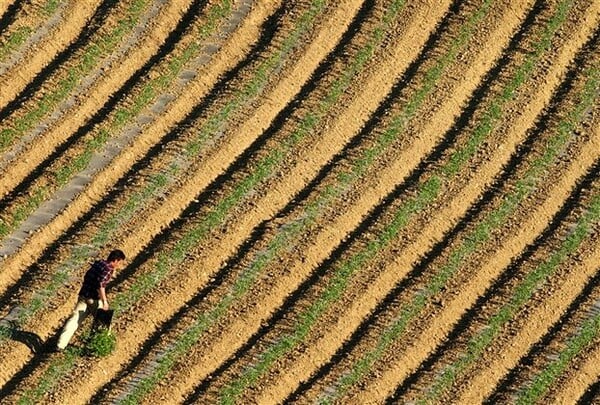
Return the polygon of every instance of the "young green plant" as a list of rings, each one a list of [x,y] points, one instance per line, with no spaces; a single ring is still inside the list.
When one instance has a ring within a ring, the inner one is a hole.
[[[494,231],[502,226],[543,180],[545,174],[556,162],[558,157],[567,147],[575,129],[580,122],[585,119],[587,110],[594,105],[598,97],[597,87],[600,79],[598,69],[587,70],[587,81],[579,102],[558,125],[558,131],[556,135],[551,137],[541,155],[533,161],[521,179],[517,180],[514,191],[506,195],[499,207],[491,212],[473,231],[463,238],[462,242],[455,250],[451,252],[447,264],[434,274],[430,283],[426,288],[415,296],[410,304],[401,309],[394,322],[388,326],[380,337],[373,350],[368,352],[350,367],[350,372],[341,377],[334,385],[335,389],[322,397],[324,402],[338,398],[361,379],[384,354],[389,347],[402,335],[411,320],[415,319],[434,295],[439,293],[450,278],[468,258],[473,253],[489,239]]]

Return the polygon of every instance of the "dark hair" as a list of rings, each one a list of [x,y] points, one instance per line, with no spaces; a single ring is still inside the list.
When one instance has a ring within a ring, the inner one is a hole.
[[[117,249],[112,251],[111,251],[107,258],[107,262],[111,262],[119,260],[125,260],[125,255],[123,251]]]

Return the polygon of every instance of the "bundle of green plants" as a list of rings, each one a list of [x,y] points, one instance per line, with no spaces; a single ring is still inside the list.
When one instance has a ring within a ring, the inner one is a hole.
[[[105,357],[111,354],[115,350],[116,346],[116,337],[112,331],[106,328],[99,328],[93,331],[87,340],[85,347],[85,353],[90,356],[97,357]]]

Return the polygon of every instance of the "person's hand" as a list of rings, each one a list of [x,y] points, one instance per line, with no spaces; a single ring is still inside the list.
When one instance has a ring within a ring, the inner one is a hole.
[[[103,301],[102,309],[106,311],[110,308],[109,307],[108,301]]]

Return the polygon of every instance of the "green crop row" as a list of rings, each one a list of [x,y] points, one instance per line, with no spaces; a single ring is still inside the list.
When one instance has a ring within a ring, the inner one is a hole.
[[[105,356],[113,350],[116,345],[116,341],[114,335],[106,329],[102,329],[101,331],[94,333],[90,331],[81,339],[87,344],[83,347],[69,347],[64,350],[58,363],[42,376],[34,388],[27,391],[21,396],[17,402],[18,405],[25,405],[36,404],[40,402],[40,398],[48,391],[54,387],[59,380],[73,368],[79,358],[84,355],[89,355],[97,357],[101,357]]]
[[[252,191],[254,187],[272,173],[274,169],[295,144],[307,135],[316,126],[317,116],[311,113],[300,123],[297,131],[284,141],[284,145],[259,161],[255,167],[253,172],[239,182],[230,194],[223,198],[202,220],[198,225],[183,235],[171,251],[160,254],[154,270],[140,277],[131,287],[128,293],[116,297],[114,304],[115,310],[118,312],[127,308],[162,281],[169,272],[184,260],[188,251],[198,244],[210,230],[224,222],[230,210]],[[307,32],[318,14],[324,9],[327,1],[323,0],[314,0],[310,9],[300,17],[293,32],[283,43],[281,50],[259,66],[252,79],[237,93],[234,99],[225,104],[219,112],[208,119],[207,123],[203,125],[196,136],[187,144],[186,149],[188,158],[192,156],[189,151],[198,151],[200,146],[205,144],[208,137],[224,125],[229,118],[245,103],[259,94],[269,78],[282,63],[301,35]]]
[[[184,237],[172,251],[171,261],[175,262],[183,259],[187,251],[198,243],[210,229],[224,221],[229,210],[254,188],[257,184],[265,179],[283,159],[291,149],[295,145],[313,129],[349,85],[351,80],[363,67],[370,58],[374,51],[375,47],[371,43],[358,52],[353,62],[340,78],[333,83],[330,90],[317,108],[315,112],[307,114],[300,123],[298,129],[291,134],[283,143],[282,148],[276,149],[257,164],[254,172],[242,180],[230,195],[226,197],[207,215],[202,223]],[[182,354],[186,352],[205,330],[208,323],[201,321],[186,331],[185,335],[177,341],[169,353],[162,358],[159,366],[152,375],[142,380],[133,396],[143,395],[153,387],[168,371]],[[235,286],[233,293],[219,303],[217,308],[209,313],[206,318],[210,323],[220,317],[227,309],[233,301],[246,292],[252,282],[251,278],[247,278]],[[147,277],[149,281],[139,283],[143,286],[138,294],[142,294],[156,282],[157,271]],[[172,265],[164,264],[161,270],[166,273],[159,273],[158,277],[162,279]],[[380,41],[384,32],[377,30],[373,34],[376,43]],[[394,11],[400,2],[395,2]],[[160,262],[156,269],[160,271]]]
[[[405,215],[398,218],[394,225],[385,232],[380,240],[369,244],[366,250],[353,257],[340,273],[338,278],[332,283],[333,288],[328,291],[322,301],[315,305],[312,311],[301,317],[305,321],[301,322],[304,326],[298,328],[298,330],[306,330],[309,324],[313,322],[317,313],[323,310],[327,303],[342,290],[342,286],[350,275],[370,258],[398,232],[396,231],[408,221],[408,214],[415,210],[419,210],[436,195],[439,189],[440,183],[434,178],[425,183],[421,190],[416,200],[407,205],[408,209]],[[253,374],[260,374],[260,370],[266,363],[278,357],[273,353],[283,352],[292,347],[297,338],[291,337],[288,339],[283,339],[265,355],[265,361],[259,363],[255,369],[250,369],[247,373],[247,375],[240,378],[239,385],[244,386],[254,378],[248,377],[248,375]],[[268,250],[258,258],[254,265],[260,267],[272,257],[275,256],[273,250]],[[248,280],[252,278],[246,275],[241,278],[238,289],[245,290]],[[276,238],[273,247],[277,249],[286,245],[284,238]],[[289,225],[288,230],[293,230],[298,228],[298,223]],[[510,97],[513,93],[504,93],[503,97]],[[330,194],[332,189],[328,189],[325,193]],[[237,388],[231,388],[235,392],[239,391]],[[314,205],[309,208],[314,209]],[[488,125],[485,126],[490,130]],[[481,138],[477,141],[481,142]]]
[[[32,34],[33,30],[31,27],[25,26],[20,27],[10,34],[6,41],[0,47],[0,61],[4,60],[10,53],[16,49],[25,42],[28,37]]]
[[[127,18],[123,18],[113,32],[96,43],[91,44],[85,52],[79,66],[68,68],[67,77],[60,81],[54,90],[44,94],[35,108],[17,120],[14,127],[0,130],[0,151],[8,147],[14,138],[23,134],[44,116],[49,113],[58,103],[66,98],[85,74],[89,73],[99,61],[100,56],[108,54],[114,50],[119,40],[135,25],[147,0],[137,0],[129,7]],[[56,187],[45,186],[41,185],[30,191],[24,201],[11,207],[9,212],[4,213],[0,223],[0,239],[5,237],[18,226],[48,198]],[[64,185],[77,168],[81,169],[87,165],[93,154],[108,137],[108,132],[102,132],[99,136],[86,142],[82,156],[77,157],[69,164],[62,166],[55,175],[58,185]]]
[[[20,315],[14,325],[23,326],[43,305],[44,300],[55,294],[68,278],[73,270],[82,265],[89,257],[97,252],[107,243],[117,230],[134,217],[135,213],[139,211],[149,200],[165,192],[167,187],[175,182],[177,174],[185,168],[185,163],[175,156],[170,166],[161,172],[152,175],[144,188],[130,197],[123,208],[107,219],[100,227],[98,233],[93,236],[91,245],[76,246],[66,261],[55,274],[48,285],[44,288],[28,303],[23,305]],[[282,63],[292,44],[290,41],[286,41],[280,53],[271,58],[260,67],[259,72],[239,93],[235,101],[236,105],[240,105],[250,97],[255,97],[267,75],[265,71],[269,68],[273,71]],[[225,107],[229,114],[218,113],[219,120],[209,120],[209,124],[204,126],[196,137],[189,142],[185,148],[188,152],[199,147],[205,139],[211,128],[222,125],[227,118],[232,114],[231,103]],[[0,342],[12,332],[6,328],[0,328]],[[210,22],[220,13],[212,12]],[[299,26],[304,30],[303,26],[306,22],[300,21]],[[254,88],[257,92],[249,92],[248,88]],[[297,38],[298,30],[291,37]],[[188,153],[187,159],[194,157]],[[241,98],[240,95],[245,95],[246,99]]]
[[[78,265],[92,253],[91,247],[85,246],[76,250],[71,260],[53,276],[49,285],[34,298],[28,305],[24,306],[17,321],[17,325],[22,325],[43,306],[44,299],[55,294],[56,290],[67,280],[72,269]],[[161,76],[146,84],[142,91],[142,96],[134,100],[132,109],[138,112],[141,108],[138,100],[149,93],[155,93],[156,82],[163,88],[176,76],[185,62],[189,61],[193,54],[191,50],[197,48],[195,44],[185,49],[181,56],[170,60],[168,74]],[[57,175],[60,185],[64,185],[75,170],[74,167],[81,169],[86,165],[94,151],[108,138],[108,131],[102,130],[99,136],[88,141],[83,155],[74,160],[71,165],[62,166]],[[11,226],[6,222],[0,223],[0,235],[4,236],[14,228],[15,224],[26,219],[29,214],[43,202],[47,193],[45,188],[35,189],[28,201],[17,208]],[[125,208],[125,213],[120,213],[120,217],[133,214],[135,202],[140,202],[149,195],[156,194],[158,188],[165,184],[165,174],[161,173],[150,180],[146,190],[135,196]],[[213,6],[209,11],[208,24],[213,26],[231,11],[231,0],[226,0],[220,5]],[[104,226],[94,241],[94,246],[99,246],[107,240],[111,232],[117,229],[120,222],[114,222]],[[122,120],[117,123],[110,124],[111,130],[115,130],[125,122]],[[121,116],[134,112],[127,110],[119,110]],[[8,330],[0,330],[0,338],[7,335]],[[204,29],[200,31],[203,39],[208,31]]]
[[[561,152],[565,150],[577,125],[585,116],[587,109],[594,105],[598,96],[596,89],[599,83],[599,73],[597,69],[591,69],[586,74],[588,78],[579,103],[575,108],[568,113],[566,118],[560,121],[557,134],[549,139],[543,154],[532,162],[522,178],[516,181],[514,191],[505,196],[499,207],[493,211],[464,238],[462,243],[450,253],[448,263],[435,274],[430,284],[421,292],[417,294],[411,303],[401,310],[399,315],[392,324],[387,327],[372,351],[367,353],[350,367],[350,372],[336,382],[336,395],[340,395],[346,390],[360,380],[382,356],[392,343],[400,337],[410,321],[416,317],[425,307],[430,298],[441,291],[445,284],[467,259],[491,237],[493,231],[501,226],[517,209],[535,189],[542,180],[544,174],[557,159]]]
[[[151,177],[145,189],[133,195],[124,208],[100,227],[100,231],[93,237],[92,246],[84,246],[76,247],[70,258],[52,277],[48,285],[37,294],[28,304],[23,306],[18,317],[15,322],[15,326],[22,326],[44,305],[44,301],[55,294],[58,289],[68,280],[73,269],[78,267],[103,245],[108,241],[110,237],[127,219],[131,218],[144,201],[158,194],[167,183],[167,178],[176,171],[176,167],[172,167]],[[158,77],[146,84],[138,98],[134,98],[132,109],[137,112],[141,109],[138,100],[149,93],[153,93],[155,98],[158,94],[155,87],[159,86],[164,89],[178,74],[184,64],[192,58],[194,50],[199,47],[196,43],[187,47],[179,56],[169,60],[168,73]],[[74,161],[72,165],[63,166],[61,170],[73,171],[73,164],[79,167],[87,165],[84,161],[88,161],[99,144],[104,142],[108,136],[108,131],[102,129],[99,136],[90,140],[86,146],[85,152]],[[207,25],[214,27],[231,12],[231,0],[225,0],[220,4],[212,6],[208,11]],[[45,194],[42,189],[37,189],[24,206],[19,206],[16,212],[18,220],[23,221],[29,213],[43,202]],[[60,170],[58,175],[62,186],[73,173],[65,174]],[[0,327],[0,343],[10,334],[10,330]],[[12,228],[8,228],[5,222],[0,227],[0,235],[5,235]],[[108,125],[112,131],[123,125],[123,122],[116,123],[112,122]],[[199,33],[204,40],[210,31],[200,27]],[[120,115],[135,114],[129,110],[118,110],[126,112]]]
[[[22,136],[44,117],[50,113],[55,107],[69,95],[86,74],[90,73],[99,62],[100,58],[113,52],[118,44],[128,33],[132,32],[149,0],[133,0],[125,14],[119,21],[114,30],[96,41],[89,44],[85,50],[78,65],[67,68],[64,78],[43,95],[34,106],[21,117],[17,118],[11,127],[0,130],[0,151],[6,150],[17,138]]]
[[[205,319],[198,322],[192,327],[180,341],[183,347],[187,347],[199,338],[209,323],[211,323],[222,315],[234,300],[234,296],[240,296],[248,290],[254,278],[254,273],[251,271],[246,273],[233,288],[234,293],[223,300],[214,311],[209,314]],[[294,234],[304,225],[309,221],[305,215],[303,225],[299,222],[292,223],[285,227],[286,232],[279,234],[274,243],[270,246],[269,253],[261,255],[255,264],[254,269],[256,271],[273,257],[275,252],[288,245],[289,237]],[[314,217],[314,215],[327,201],[331,197],[338,193],[335,189],[330,187],[323,195],[321,199],[310,206],[307,210],[309,217]],[[383,148],[383,144],[390,141],[390,134],[394,130],[390,130],[384,137],[379,140],[378,146],[374,149],[380,153]],[[373,153],[368,153],[360,160],[356,167],[362,167],[364,170],[367,161],[371,161],[374,157]],[[342,185],[340,190],[349,183],[352,176],[341,176]],[[166,369],[169,369],[177,356],[173,355],[170,359],[164,361]],[[371,52],[370,47],[364,47],[366,51],[359,54],[358,60],[364,58],[364,52]],[[379,30],[374,33],[374,38],[379,38],[383,31]],[[403,120],[397,119],[395,129],[397,132],[399,123]],[[396,9],[403,4],[398,2],[393,4]],[[355,175],[359,175],[360,170],[354,172]],[[181,349],[180,354],[186,351]],[[336,92],[336,90],[337,85],[332,92]],[[386,17],[393,15],[388,13]]]
[[[424,80],[421,86],[411,97],[402,111],[394,117],[389,127],[378,136],[374,146],[365,150],[350,166],[348,170],[340,173],[337,177],[337,184],[326,187],[313,203],[308,204],[299,220],[292,221],[283,226],[269,245],[251,264],[234,287],[234,291],[245,291],[249,289],[250,283],[272,258],[278,257],[282,250],[288,247],[301,232],[316,221],[334,199],[341,197],[344,192],[357,183],[376,159],[396,140],[408,121],[412,118],[427,96],[434,88],[448,65],[454,61],[459,51],[471,38],[472,30],[487,14],[491,1],[484,3],[480,9],[473,13],[461,30],[461,34],[453,42],[448,50],[424,76]],[[221,391],[221,402],[230,403],[248,387],[253,385],[263,373],[267,371],[271,364],[302,341],[307,335],[314,324],[331,303],[341,295],[345,286],[343,279],[350,277],[353,271],[370,258],[379,248],[377,243],[369,245],[367,250],[353,258],[352,266],[347,266],[339,272],[340,279],[336,278],[322,298],[300,316],[294,333],[284,337],[263,352],[257,363],[244,371],[242,375]]]
[[[165,73],[145,83],[134,97],[129,106],[117,109],[111,117],[104,121],[102,128],[86,141],[80,154],[73,156],[53,173],[54,182],[50,185],[39,185],[34,187],[26,200],[11,207],[12,214],[0,223],[0,238],[4,237],[12,231],[34,211],[57,189],[65,185],[72,179],[74,175],[87,167],[96,152],[100,150],[110,138],[112,134],[117,132],[130,122],[146,107],[171,85],[186,64],[197,55],[201,48],[199,44],[211,31],[205,27],[215,27],[232,11],[231,0],[225,0],[221,3],[213,5],[208,11],[207,21],[198,30],[199,38],[169,60]]]
[[[86,142],[83,153],[75,157],[67,164],[62,166],[55,175],[59,187],[63,186],[78,172],[87,167],[94,153],[104,146],[112,133],[118,132],[127,124],[132,122],[140,113],[146,107],[171,86],[182,70],[202,49],[200,45],[201,41],[205,40],[232,11],[232,0],[224,0],[218,4],[212,4],[207,13],[207,19],[198,29],[198,36],[195,40],[174,56],[169,58],[166,72],[150,80],[144,84],[128,106],[121,107],[116,110],[109,121],[105,121],[104,128],[100,130],[96,136]]]
[[[54,282],[37,296],[55,293],[62,277],[61,273],[70,273],[72,269],[82,265],[91,253],[99,249],[122,224],[130,218],[150,198],[161,193],[166,186],[173,183],[174,174],[181,171],[181,167],[175,161],[165,173],[154,175],[146,188],[133,196],[121,210],[102,225],[100,232],[93,237],[93,246],[86,245],[76,247],[68,260],[57,274],[57,283]],[[293,48],[297,46],[299,38],[308,31],[317,14],[324,9],[325,2],[321,0],[315,0],[310,11],[302,15],[291,35],[283,43],[279,52],[261,65],[253,79],[238,93],[234,102],[226,105],[218,116],[218,119],[209,121],[209,125],[222,125],[234,113],[234,109],[258,95],[271,74],[282,64]],[[113,304],[117,311],[126,309],[132,302],[127,295],[117,296]],[[188,145],[187,150],[197,149],[209,131],[206,127]],[[58,359],[50,365],[46,373],[53,376],[56,369],[63,370],[62,361]],[[139,289],[150,289],[143,281],[134,285],[132,293],[139,297]],[[26,311],[27,317],[24,322],[36,312],[39,307],[35,306],[35,311]],[[182,260],[181,246],[179,246],[177,257]],[[159,263],[155,270],[163,271],[164,266]],[[160,277],[160,273],[155,273],[155,277]],[[188,158],[193,157],[188,153]],[[155,280],[156,284],[161,280]]]
[[[29,26],[21,26],[16,28],[14,32],[10,33],[6,39],[0,45],[0,62],[4,61],[6,57],[24,43],[35,30]],[[40,7],[36,8],[37,14],[40,16],[44,16],[49,17],[57,10],[60,0],[48,0],[45,4]]]
[[[71,370],[76,363],[77,359],[82,355],[82,350],[78,348],[70,347],[65,350],[65,352],[60,361],[56,365],[43,375],[38,382],[35,387],[27,391],[21,396],[17,402],[18,405],[25,405],[40,404],[40,398],[49,390],[56,385],[59,380]]]
[[[292,235],[296,234],[300,228],[310,222],[309,218],[314,218],[315,214],[326,204],[329,199],[336,195],[349,184],[352,178],[361,174],[376,155],[382,152],[398,131],[406,115],[396,119],[393,127],[378,140],[377,146],[362,157],[353,168],[353,173],[346,176],[340,176],[341,185],[337,190],[329,186],[319,200],[311,205],[307,210],[308,215],[303,216],[303,223],[297,222],[289,224],[285,227],[285,232],[279,235],[269,249],[269,253],[261,255],[254,265],[254,272],[266,264],[269,260],[275,256],[275,251],[280,250],[287,245]],[[190,344],[197,340],[207,325],[217,319],[223,314],[233,301],[234,296],[240,296],[248,290],[255,276],[252,270],[245,273],[233,289],[234,293],[224,299],[210,315],[196,323],[180,341]],[[428,75],[428,79],[423,88],[430,90],[433,86],[431,82],[438,79],[437,75]],[[428,90],[423,90],[417,94],[418,99],[423,99],[423,93]],[[374,32],[377,39],[381,34],[381,30]],[[416,108],[411,108],[409,113],[413,114]],[[443,71],[438,66],[437,73]],[[164,362],[170,364],[175,359]],[[448,63],[446,59],[439,63]],[[395,3],[396,8],[402,3]],[[457,51],[453,48],[452,53]],[[168,364],[167,369],[172,366]]]
[[[503,326],[517,315],[536,290],[542,287],[545,282],[564,261],[576,252],[589,235],[592,228],[600,219],[600,195],[594,195],[586,211],[578,221],[575,228],[558,248],[541,264],[528,274],[516,288],[513,294],[506,304],[501,307],[488,321],[483,330],[471,338],[467,344],[467,352],[463,354],[454,362],[447,366],[424,395],[419,403],[428,403],[437,398],[449,387],[453,385],[457,377],[478,359],[480,358],[485,349],[491,345],[496,337],[501,331]]]
[[[577,333],[569,339],[564,348],[560,351],[555,359],[544,367],[534,378],[532,382],[524,389],[518,393],[517,397],[515,402],[520,405],[539,403],[539,400],[547,393],[549,389],[561,375],[572,361],[585,350],[590,349],[592,343],[597,339],[600,332],[600,315],[595,315],[588,319],[577,329]]]

